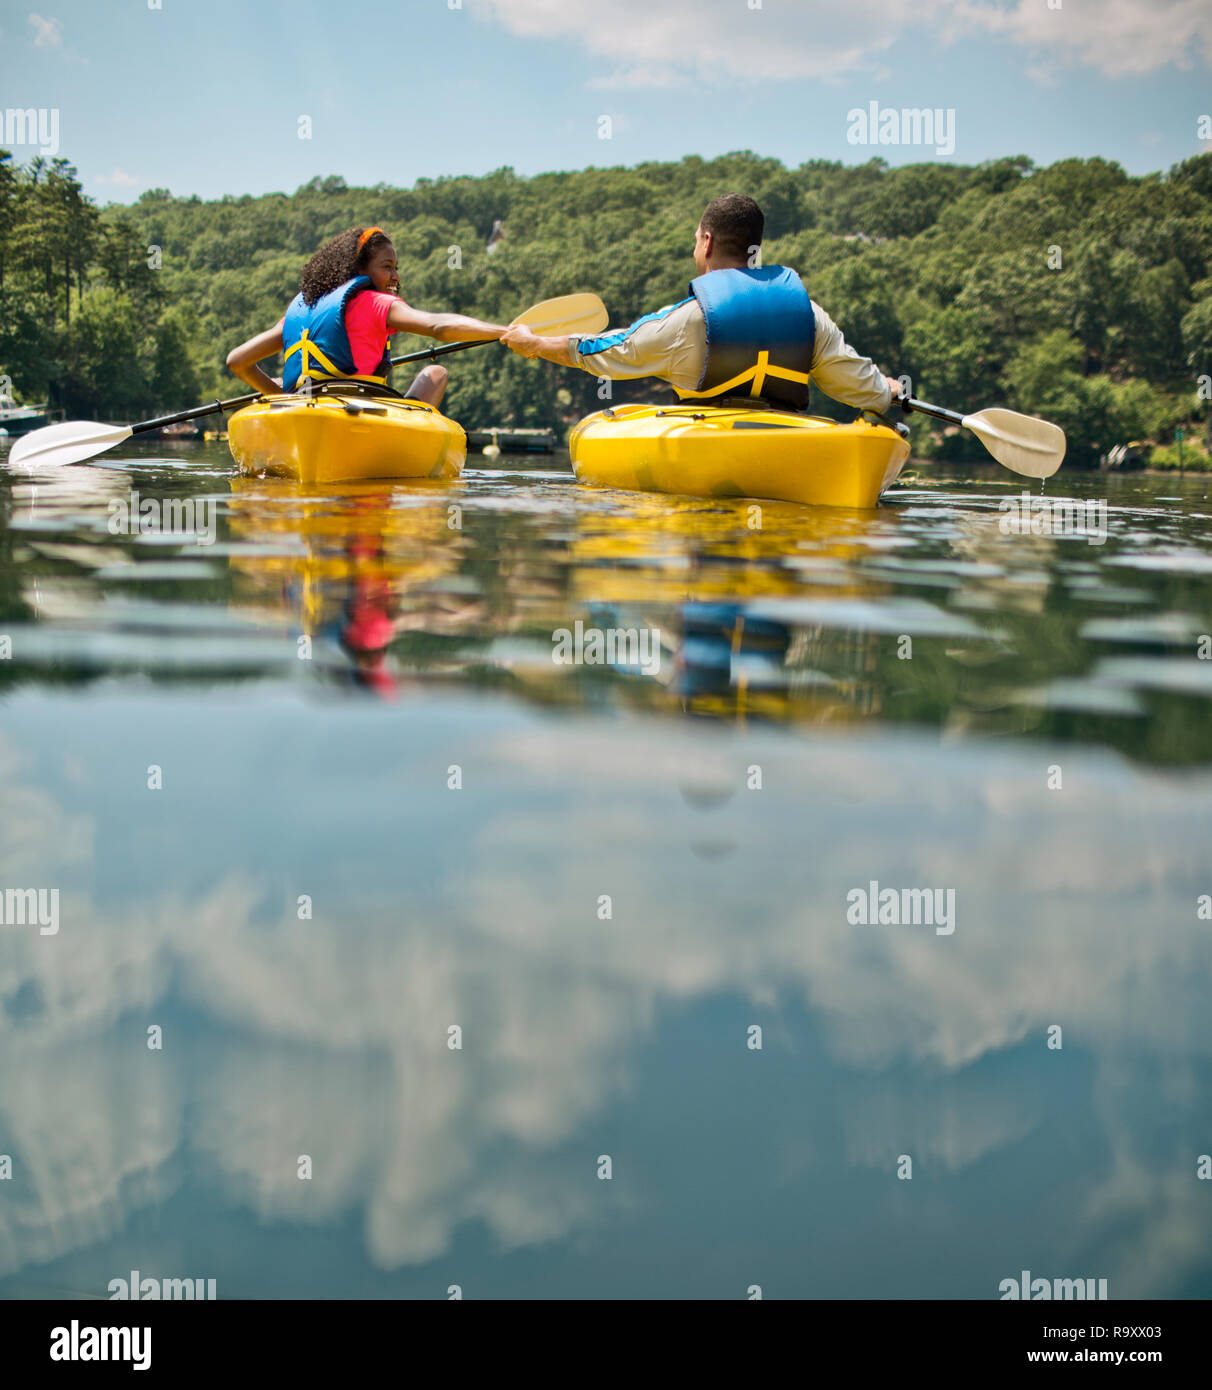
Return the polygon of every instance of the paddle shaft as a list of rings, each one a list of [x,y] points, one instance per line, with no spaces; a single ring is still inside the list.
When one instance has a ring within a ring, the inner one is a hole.
[[[924,402],[911,397],[901,400],[901,405],[904,412],[908,413],[915,411],[958,425],[963,425],[966,418],[963,414]]]
[[[453,343],[425,350],[421,350],[391,359],[393,366],[416,361],[431,360],[452,353],[499,341],[496,339],[479,339]]]
[[[257,392],[224,401],[217,401],[173,414],[141,422],[129,427],[132,435],[151,431],[173,423],[182,422],[250,404],[261,398],[261,393]]]
[[[222,401],[217,401],[180,412],[138,423],[129,427],[132,435],[155,430],[171,424],[204,417],[212,414],[243,407],[263,398],[261,393],[257,392]],[[394,366],[421,360],[431,360],[440,356],[497,341],[496,339],[481,339],[453,343],[392,358],[390,363]]]

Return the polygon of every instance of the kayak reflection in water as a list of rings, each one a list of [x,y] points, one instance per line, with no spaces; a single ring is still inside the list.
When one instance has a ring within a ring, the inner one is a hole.
[[[748,693],[753,689],[764,694],[763,712],[768,714],[787,705],[789,674],[785,664],[794,634],[790,626],[776,619],[751,617],[744,603],[721,601],[692,601],[678,605],[675,631],[661,630],[662,665],[656,674],[644,670],[633,660],[607,658],[606,664],[619,674],[637,681],[645,680],[661,687],[678,703],[683,713],[712,719],[745,717]],[[628,611],[610,602],[587,604],[586,623],[601,631],[639,631],[649,626],[643,611]]]
[[[356,565],[350,594],[337,627],[337,641],[352,659],[355,681],[386,698],[393,698],[397,692],[397,680],[388,660],[388,649],[396,634],[394,611],[399,607],[389,580],[379,573],[357,573],[361,566],[382,560],[384,552],[382,537],[373,533],[351,535],[345,547],[347,556]]]
[[[501,339],[506,327],[457,314],[439,313],[413,308],[400,298],[396,252],[390,238],[378,227],[348,229],[327,242],[309,260],[300,277],[300,291],[278,324],[231,350],[226,359],[230,371],[267,396],[296,390],[308,383],[334,379],[354,379],[386,386],[390,368],[389,337],[396,332],[414,333],[444,342]],[[430,364],[418,373],[405,395],[436,407],[441,403],[449,374],[444,367]],[[269,377],[257,363],[281,351],[285,355],[282,381]]]
[[[722,603],[686,603],[681,609],[683,636],[676,658],[673,691],[688,702],[688,712],[695,712],[693,701],[704,696],[727,698],[735,703],[750,684],[784,693],[788,678],[784,664],[792,636],[790,627],[776,620],[750,618],[742,604]]]
[[[525,358],[540,357],[610,379],[659,378],[669,383],[682,400],[720,404],[742,398],[796,411],[808,409],[810,380],[829,396],[856,408],[885,413],[900,394],[899,382],[884,376],[872,361],[849,347],[836,323],[810,297],[798,274],[785,266],[755,266],[764,232],[764,214],[752,197],[727,193],[708,204],[696,229],[693,256],[698,273],[687,298],[642,317],[628,327],[595,336],[540,337],[524,326],[510,327],[500,340]]]
[[[389,700],[419,685],[417,674],[403,674],[392,648],[398,638],[410,633],[453,636],[470,627],[478,630],[483,617],[480,603],[455,600],[452,607],[404,602],[408,582],[401,579],[398,559],[389,556],[382,523],[390,498],[385,494],[354,499],[350,531],[344,538],[342,549],[349,577],[333,588],[342,598],[330,621],[321,621],[320,628],[350,660],[345,674],[354,684]],[[415,652],[411,661],[405,654],[406,671],[415,664]]]

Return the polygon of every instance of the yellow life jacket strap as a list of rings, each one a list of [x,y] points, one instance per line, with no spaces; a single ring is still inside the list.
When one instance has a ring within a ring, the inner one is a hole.
[[[310,377],[314,379],[335,378],[345,380],[356,380],[386,386],[387,377],[370,374],[348,374],[340,371],[309,337],[308,330],[304,329],[298,341],[284,352],[284,360],[297,352],[301,352],[300,380]]]
[[[682,399],[705,399],[726,394],[747,383],[752,383],[749,394],[755,398],[760,396],[766,377],[771,376],[807,385],[810,381],[810,375],[769,364],[769,351],[761,350],[755,365],[718,386],[705,391],[689,391],[674,387],[676,394]]]
[[[300,378],[319,375],[342,376],[340,371],[309,337],[308,329],[303,329],[299,340],[284,352],[284,361],[296,352],[301,352]],[[317,371],[313,366],[312,358],[318,363],[321,370]]]

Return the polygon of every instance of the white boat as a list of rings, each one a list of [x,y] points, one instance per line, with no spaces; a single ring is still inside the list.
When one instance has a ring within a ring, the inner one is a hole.
[[[31,406],[17,406],[11,396],[0,396],[0,437],[21,435],[47,424],[49,419],[47,405]]]

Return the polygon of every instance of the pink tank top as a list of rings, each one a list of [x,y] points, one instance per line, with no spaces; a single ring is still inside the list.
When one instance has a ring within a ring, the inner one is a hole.
[[[351,348],[356,374],[374,375],[383,356],[389,335],[387,327],[387,315],[393,303],[397,302],[396,295],[364,289],[355,295],[345,307],[344,324]]]

